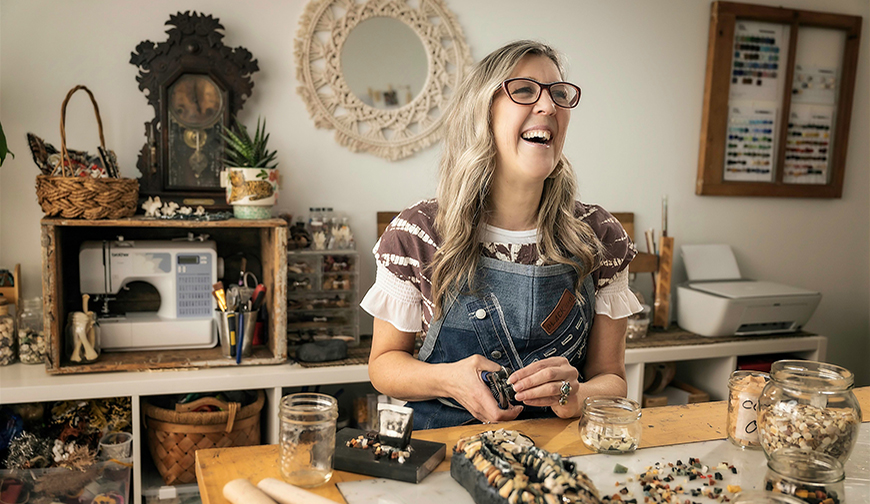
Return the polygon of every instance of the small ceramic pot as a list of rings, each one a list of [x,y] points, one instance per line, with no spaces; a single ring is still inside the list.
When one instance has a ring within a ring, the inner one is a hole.
[[[226,172],[226,202],[233,206],[235,217],[243,219],[265,219],[271,217],[271,207],[277,202],[278,186],[278,170],[273,168],[253,168],[227,167]]]

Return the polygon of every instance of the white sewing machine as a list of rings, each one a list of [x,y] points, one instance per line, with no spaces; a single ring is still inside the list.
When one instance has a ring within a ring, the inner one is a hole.
[[[214,347],[218,342],[213,319],[216,304],[212,294],[213,285],[218,279],[218,259],[215,242],[211,241],[125,241],[120,236],[118,241],[84,242],[79,251],[80,291],[107,300],[109,295],[116,294],[130,282],[143,281],[155,287],[160,296],[160,306],[157,312],[131,312],[124,315],[99,318],[101,349],[105,351],[123,351],[169,349],[204,348]]]

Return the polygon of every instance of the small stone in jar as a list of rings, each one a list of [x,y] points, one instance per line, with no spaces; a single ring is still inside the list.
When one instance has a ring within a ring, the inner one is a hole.
[[[624,452],[636,450],[638,443],[637,438],[633,436],[628,428],[623,426],[604,426],[594,422],[590,421],[586,426],[581,437],[584,444],[591,449],[598,451],[613,451]]]
[[[9,316],[0,316],[0,365],[7,365],[13,363],[16,358],[15,344],[13,328],[13,319]]]
[[[29,364],[35,364],[44,362],[45,350],[45,343],[44,332],[40,331],[36,332],[25,329],[19,329],[18,333],[19,349],[19,358],[22,363]]]
[[[762,442],[768,454],[785,447],[797,448],[801,450],[821,452],[843,461],[849,452],[856,439],[859,422],[855,411],[851,409],[822,408],[809,404],[799,404],[792,401],[779,403],[760,413],[759,424]]]

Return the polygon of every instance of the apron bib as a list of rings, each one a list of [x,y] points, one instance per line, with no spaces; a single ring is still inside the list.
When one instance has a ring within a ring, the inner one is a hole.
[[[575,269],[563,264],[540,266],[519,264],[481,257],[477,272],[477,284],[481,288],[473,295],[458,295],[446,306],[443,316],[432,323],[417,358],[432,364],[454,362],[476,354],[516,371],[538,360],[556,356],[566,357],[578,370],[582,370],[586,355],[587,339],[594,316],[594,288],[591,275],[587,275],[580,289],[582,300],[578,300],[574,292]],[[453,399],[442,398],[435,400],[406,403],[414,409],[414,429],[431,429],[478,422],[473,416]],[[519,418],[540,418],[556,416],[549,407],[525,407]],[[579,381],[585,381],[581,374]]]

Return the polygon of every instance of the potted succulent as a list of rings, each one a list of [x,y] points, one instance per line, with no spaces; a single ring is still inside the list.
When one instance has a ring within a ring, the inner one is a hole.
[[[276,159],[277,151],[269,151],[266,147],[270,135],[265,133],[266,121],[258,118],[257,127],[252,139],[247,128],[236,119],[234,128],[225,130],[221,136],[225,142],[226,200],[233,208],[235,217],[243,219],[265,219],[271,217],[271,207],[276,203],[278,188],[278,175]]]

